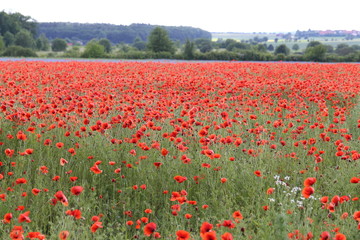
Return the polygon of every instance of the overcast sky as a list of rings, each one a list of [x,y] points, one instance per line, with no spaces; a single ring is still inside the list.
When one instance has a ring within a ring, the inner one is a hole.
[[[140,23],[171,26],[190,26],[213,32],[286,32],[311,29],[316,30],[334,30],[338,29],[349,30],[360,30],[359,0],[343,0],[339,1],[319,0],[225,0],[218,1],[204,0],[182,0],[178,1],[164,0],[86,0],[1,0],[0,11],[13,12],[19,12],[24,15],[30,16],[39,22],[69,22],[92,23],[108,23],[120,25],[128,25],[132,23]]]

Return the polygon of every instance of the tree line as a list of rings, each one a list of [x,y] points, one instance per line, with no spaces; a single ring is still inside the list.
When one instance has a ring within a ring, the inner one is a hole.
[[[152,30],[158,26],[147,24],[132,24],[128,26],[120,25],[106,24],[72,23],[54,22],[52,23],[38,23],[38,32],[45,35],[50,39],[61,38],[86,43],[93,39],[100,39],[105,38],[109,40],[112,44],[125,43],[129,44],[134,42],[135,39],[138,38],[143,41],[146,41]],[[198,28],[179,26],[181,27],[162,26],[168,33],[171,40],[175,41],[179,41],[182,43],[189,39],[193,40],[199,38],[211,39],[211,33]]]
[[[298,44],[294,44],[291,49],[285,43],[278,43],[277,39],[273,42],[269,41],[267,37],[249,39],[245,41],[239,41],[232,39],[219,39],[215,41],[201,30],[192,28],[188,32],[186,27],[179,27],[177,38],[171,37],[171,30],[177,27],[169,27],[153,26],[145,24],[132,24],[132,29],[140,28],[147,29],[134,34],[124,34],[130,38],[108,38],[113,25],[106,24],[92,25],[100,27],[91,30],[100,33],[89,34],[84,30],[82,39],[75,37],[70,38],[55,34],[50,37],[38,31],[38,23],[30,17],[24,16],[19,13],[9,14],[2,11],[0,15],[0,56],[43,57],[88,58],[140,59],[173,59],[196,60],[220,60],[259,61],[308,61],[331,62],[360,62],[360,45],[349,46],[343,42],[335,47],[316,41],[309,42],[305,50],[300,51]],[[68,24],[71,28],[77,24],[61,23],[53,23],[62,26]],[[190,33],[197,30],[201,37],[195,38],[196,34]],[[87,36],[85,44],[84,36]],[[108,32],[104,31],[108,27]]]

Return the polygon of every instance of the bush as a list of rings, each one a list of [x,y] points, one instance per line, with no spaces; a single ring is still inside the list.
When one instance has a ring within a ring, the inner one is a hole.
[[[106,57],[105,50],[104,46],[100,44],[95,41],[91,41],[86,45],[84,53],[81,56],[81,57],[86,58],[102,58]]]
[[[9,46],[2,54],[2,56],[11,57],[37,57],[37,54],[32,50],[28,48],[26,48],[19,46]]]

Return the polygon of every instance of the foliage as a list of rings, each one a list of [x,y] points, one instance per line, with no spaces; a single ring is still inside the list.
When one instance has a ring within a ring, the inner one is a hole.
[[[184,47],[184,59],[190,60],[194,59],[195,46],[193,41],[187,40]]]
[[[48,51],[50,49],[50,45],[49,40],[44,36],[46,35],[41,34],[36,40],[35,45],[36,43],[36,49],[42,51]]]
[[[200,39],[196,39],[195,42],[195,46],[199,49],[201,53],[205,53],[210,52],[213,48],[211,40],[206,39],[202,38]]]
[[[101,58],[105,57],[105,47],[96,41],[91,41],[85,46],[85,51],[82,53],[81,57],[86,58]]]
[[[16,32],[14,43],[15,45],[20,46],[26,48],[34,48],[35,44],[34,40],[30,32],[26,30],[22,30],[17,33]]]
[[[287,44],[281,44],[275,48],[275,52],[274,52],[276,55],[279,54],[289,55],[290,51],[290,49],[285,45]]]
[[[158,26],[146,24],[132,24],[128,26],[123,25],[101,24],[64,23],[56,22],[54,23],[39,23],[39,33],[44,33],[49,39],[60,38],[66,38],[79,40],[85,43],[95,38],[97,39],[106,38],[114,44],[121,43],[121,42],[131,44],[138,36],[142,41],[146,41],[152,30]],[[202,38],[211,39],[211,33],[198,28],[186,27],[180,27],[160,26],[167,31],[171,40],[174,41],[178,40],[183,43],[188,39],[193,40],[197,38]]]
[[[6,47],[13,45],[15,41],[15,37],[14,36],[11,32],[7,31],[4,35],[3,37],[4,41]]]
[[[151,51],[156,52],[154,53],[163,52],[167,52],[174,53],[175,50],[173,46],[173,42],[169,39],[168,34],[166,30],[160,27],[156,27],[150,34],[148,39],[147,48]]]
[[[327,49],[323,44],[318,44],[312,47],[307,47],[306,51],[305,52],[305,59],[309,61],[314,61],[318,62],[325,61],[325,56]]]
[[[11,46],[7,48],[6,48],[4,52],[3,51],[2,56],[13,57],[37,57],[37,55],[32,49],[26,48],[19,46]]]
[[[25,16],[19,13],[9,13],[9,14],[1,10],[0,15],[0,35],[4,36],[6,32],[8,32],[14,35],[23,30],[29,31],[28,32],[32,35],[30,36],[35,37],[36,33],[37,26],[35,21],[30,17],[29,16]]]
[[[63,51],[65,51],[67,47],[67,42],[63,39],[57,38],[53,40],[52,43],[51,48],[52,46],[52,51],[58,52]]]
[[[100,39],[98,43],[104,47],[104,51],[107,53],[110,53],[111,51],[111,43],[108,39],[102,38],[104,39]]]
[[[292,50],[297,51],[299,50],[299,45],[298,44],[294,44],[292,47]]]
[[[3,38],[4,37],[0,36],[0,51],[1,51],[5,48],[5,44],[3,40]]]
[[[142,51],[146,49],[146,42],[141,40],[138,36],[137,39],[136,37],[132,45],[132,46],[138,50]]]
[[[63,53],[62,57],[71,58],[80,58],[81,56],[80,48],[78,46],[74,46],[72,47]]]

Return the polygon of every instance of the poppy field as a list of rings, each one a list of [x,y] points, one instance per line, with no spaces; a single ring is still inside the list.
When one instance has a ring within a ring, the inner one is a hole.
[[[287,239],[360,239],[360,64],[268,63],[211,62],[207,63],[171,62],[82,62],[2,61],[0,68],[0,239],[172,239],[176,240]]]

